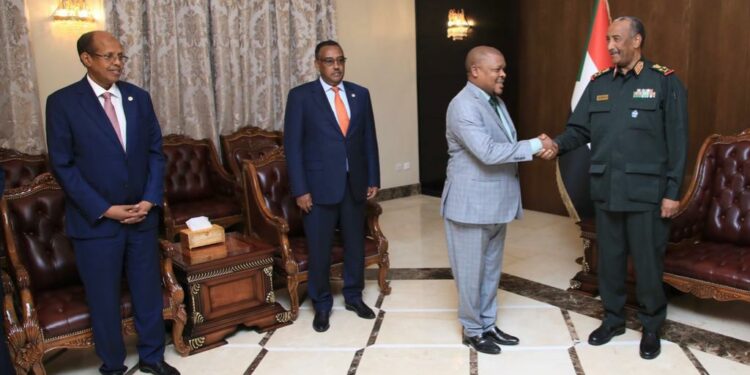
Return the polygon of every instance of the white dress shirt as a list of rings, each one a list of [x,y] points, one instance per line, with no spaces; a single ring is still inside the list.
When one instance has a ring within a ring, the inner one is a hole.
[[[127,130],[126,118],[124,112],[122,95],[116,83],[111,86],[109,90],[106,90],[98,84],[87,74],[87,78],[98,99],[104,109],[104,99],[102,95],[103,93],[108,92],[111,94],[110,98],[116,113],[122,137],[123,147],[124,149],[127,144],[127,135],[126,128]]]
[[[332,89],[332,86],[327,83],[321,78],[319,80],[323,88],[329,103],[337,121],[339,121],[337,113],[335,106],[335,93]],[[351,120],[351,113],[346,93],[344,86],[343,81],[337,86],[339,89],[339,94],[346,108],[347,114]]]

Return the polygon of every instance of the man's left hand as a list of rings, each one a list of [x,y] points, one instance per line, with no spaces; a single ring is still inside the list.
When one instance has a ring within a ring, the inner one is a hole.
[[[135,224],[140,222],[144,220],[150,210],[154,205],[150,202],[143,200],[134,206],[132,212],[137,214],[137,216],[133,218],[126,219],[120,222],[123,224]]]
[[[679,201],[663,198],[661,206],[661,218],[671,218],[677,213],[679,206]]]
[[[378,191],[378,187],[368,187],[367,192],[367,198],[368,200],[373,198],[377,195]]]

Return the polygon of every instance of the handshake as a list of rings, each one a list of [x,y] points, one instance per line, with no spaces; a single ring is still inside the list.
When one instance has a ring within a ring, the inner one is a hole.
[[[542,149],[534,155],[545,160],[551,160],[557,157],[559,151],[559,147],[557,143],[548,136],[543,133],[537,137],[542,143]]]

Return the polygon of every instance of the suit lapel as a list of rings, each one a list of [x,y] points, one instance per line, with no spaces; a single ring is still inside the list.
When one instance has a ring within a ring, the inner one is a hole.
[[[100,103],[86,77],[79,82],[78,91],[81,100],[79,102],[82,108],[83,112],[87,114],[90,118],[94,128],[98,131],[102,132],[103,135],[118,146],[122,151],[122,147],[118,138],[103,108],[101,103]]]
[[[121,99],[124,113],[126,120],[126,150],[130,150],[130,144],[136,140],[138,130],[137,121],[137,103],[135,102],[135,98],[123,84],[118,86],[122,97]]]
[[[504,101],[501,100],[499,101],[500,105],[500,109],[503,114],[504,118],[507,123],[508,128],[511,132],[510,137],[511,141],[515,142],[517,139],[516,129],[507,109],[506,104],[505,106]],[[503,127],[504,132],[506,130],[504,126]]]
[[[348,102],[350,113],[350,118],[349,127],[347,131],[347,135],[352,133],[353,129],[360,121],[356,121],[361,114],[361,108],[359,98],[362,95],[358,96],[353,87],[345,82],[342,82],[342,85],[344,85],[346,93],[346,99],[344,99]]]
[[[325,92],[319,80],[315,80],[312,85],[312,94],[320,110],[323,114],[330,126],[333,126],[338,133],[341,133],[338,123],[328,100]]]
[[[472,89],[472,93],[476,99],[480,102],[480,106],[486,113],[486,115],[493,119],[493,122],[496,128],[500,130],[500,133],[504,135],[508,139],[509,143],[514,141],[514,139],[510,133],[509,135],[502,123],[499,115],[493,108],[483,94],[475,90],[482,90],[477,87],[473,85],[467,83],[467,85],[471,85]],[[504,108],[503,102],[501,101],[500,109]]]

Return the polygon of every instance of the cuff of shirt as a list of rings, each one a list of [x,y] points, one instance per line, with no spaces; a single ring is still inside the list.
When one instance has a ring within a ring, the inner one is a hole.
[[[532,155],[538,153],[543,147],[541,140],[537,138],[533,138],[528,140],[531,148],[531,153]]]

